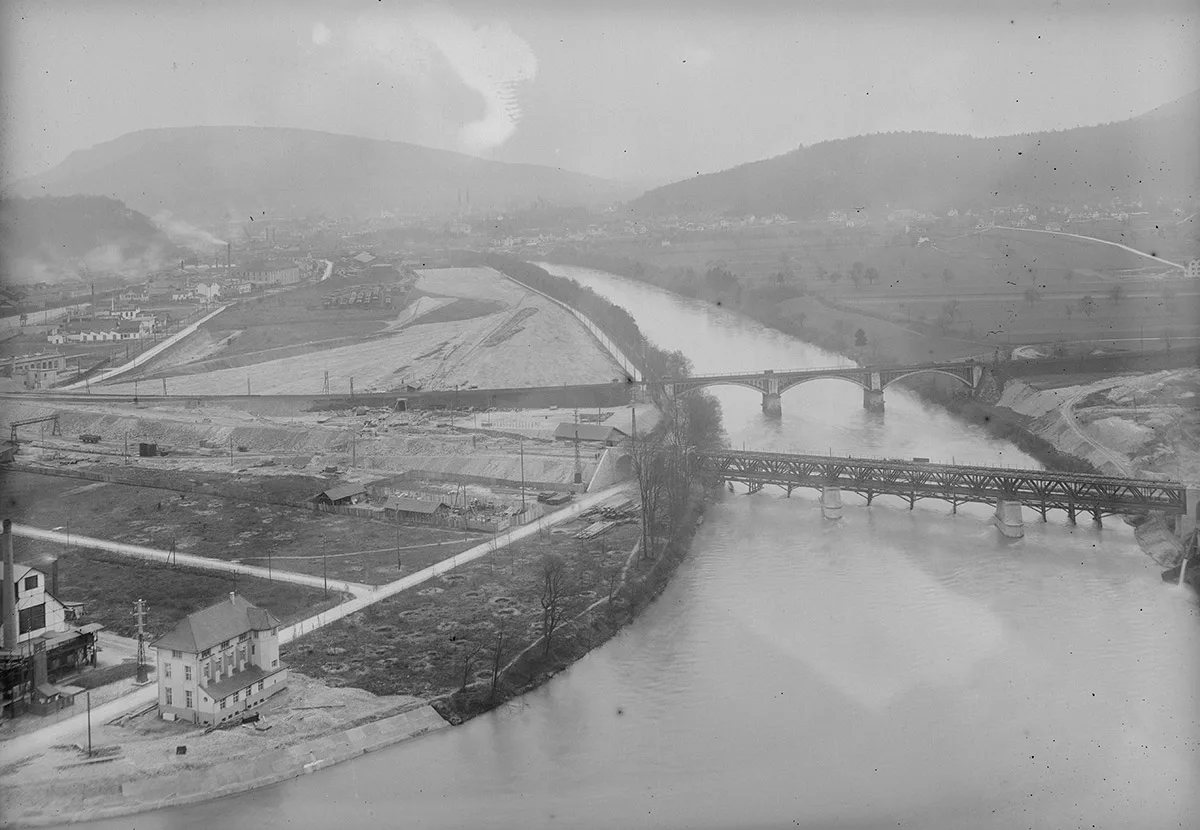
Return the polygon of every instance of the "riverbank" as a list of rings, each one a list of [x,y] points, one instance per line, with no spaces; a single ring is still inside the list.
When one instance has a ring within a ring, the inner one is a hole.
[[[257,723],[210,731],[159,720],[152,709],[134,717],[93,726],[97,755],[89,760],[84,749],[74,745],[57,746],[37,756],[3,766],[2,827],[59,825],[128,815],[219,798],[278,783],[440,729],[448,724],[424,701],[409,697],[378,697],[358,690],[335,689],[293,672],[287,690],[261,706]]]

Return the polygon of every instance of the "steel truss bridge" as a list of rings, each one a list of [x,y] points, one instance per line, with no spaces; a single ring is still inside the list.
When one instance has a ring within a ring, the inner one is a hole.
[[[748,485],[752,493],[770,484],[788,491],[803,487],[821,490],[832,487],[861,494],[869,505],[874,496],[884,494],[900,496],[912,507],[918,499],[935,498],[957,504],[972,502],[993,504],[1002,500],[1015,501],[1039,510],[1044,521],[1048,509],[1064,509],[1073,523],[1077,513],[1091,513],[1097,522],[1103,515],[1144,514],[1153,511],[1188,515],[1188,486],[1178,482],[1084,474],[831,456],[790,454],[730,450],[697,452],[693,457],[699,475],[713,482],[738,482]]]
[[[840,367],[786,370],[771,370],[700,375],[677,379],[663,379],[648,382],[650,386],[660,388],[671,396],[714,385],[735,385],[753,389],[763,394],[763,411],[770,415],[781,415],[780,395],[785,391],[806,382],[825,379],[840,379],[859,385],[864,391],[864,408],[881,411],[883,407],[883,392],[886,387],[906,377],[921,374],[938,374],[956,379],[973,392],[978,389],[985,370],[984,364],[973,361],[959,361],[905,366],[871,367]]]

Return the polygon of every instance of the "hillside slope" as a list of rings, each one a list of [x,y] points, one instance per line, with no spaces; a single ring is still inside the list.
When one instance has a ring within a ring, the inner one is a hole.
[[[1106,202],[1116,195],[1128,200],[1200,196],[1200,153],[1196,153],[1196,137],[1200,132],[1200,90],[1136,118],[1111,124],[995,138],[979,138],[922,132],[878,134],[824,142],[773,158],[682,181],[649,191],[633,203],[633,208],[649,213],[669,211],[714,211],[761,214],[779,212],[796,217],[812,217],[833,209],[901,207],[935,211],[991,205]]]
[[[115,199],[101,196],[70,196],[66,197],[6,198],[0,201],[0,275],[6,282],[25,283],[44,281],[52,282],[63,276],[74,276],[86,268],[95,272],[153,269],[175,258],[178,251],[159,227],[146,216]]]
[[[189,127],[138,131],[73,154],[55,168],[13,184],[15,195],[101,194],[113,196],[152,216],[164,209],[198,223],[260,215],[378,216],[381,211],[408,213],[455,209],[468,190],[472,208],[508,208],[541,199],[564,204],[600,204],[626,194],[615,183],[549,167],[501,163],[415,145],[296,129],[240,127]]]

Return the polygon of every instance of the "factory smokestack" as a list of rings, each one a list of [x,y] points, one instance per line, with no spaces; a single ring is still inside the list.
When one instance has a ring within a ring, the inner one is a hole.
[[[7,651],[17,651],[19,628],[19,620],[16,601],[15,576],[15,566],[13,557],[12,524],[10,519],[4,519],[2,539],[3,571],[3,584],[1,588],[0,618],[2,618],[4,627],[3,646]]]

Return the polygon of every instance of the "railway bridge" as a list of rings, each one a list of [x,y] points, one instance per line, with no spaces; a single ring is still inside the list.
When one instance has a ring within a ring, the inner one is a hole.
[[[890,385],[906,377],[922,374],[936,374],[953,377],[973,392],[978,391],[985,369],[984,364],[972,361],[957,361],[906,366],[866,367],[840,367],[786,370],[770,370],[699,375],[676,379],[663,379],[649,383],[663,389],[668,396],[715,385],[735,385],[753,389],[762,393],[762,411],[769,416],[781,417],[781,393],[808,381],[826,379],[841,379],[855,384],[863,388],[863,407],[869,410],[882,412],[884,408],[884,390]]]
[[[869,504],[876,495],[891,494],[907,500],[910,510],[918,499],[933,498],[949,501],[953,506],[971,501],[996,505],[994,523],[1004,535],[1014,539],[1024,535],[1021,505],[1038,509],[1044,522],[1049,509],[1062,509],[1073,523],[1079,513],[1090,514],[1098,524],[1104,515],[1146,514],[1155,511],[1178,515],[1177,532],[1184,537],[1195,531],[1200,487],[1171,481],[1059,472],[941,464],[913,461],[726,450],[695,452],[692,459],[698,474],[712,483],[738,482],[748,485],[752,493],[770,484],[785,489],[789,496],[795,488],[819,489],[825,517],[840,518],[842,490],[862,494]]]

